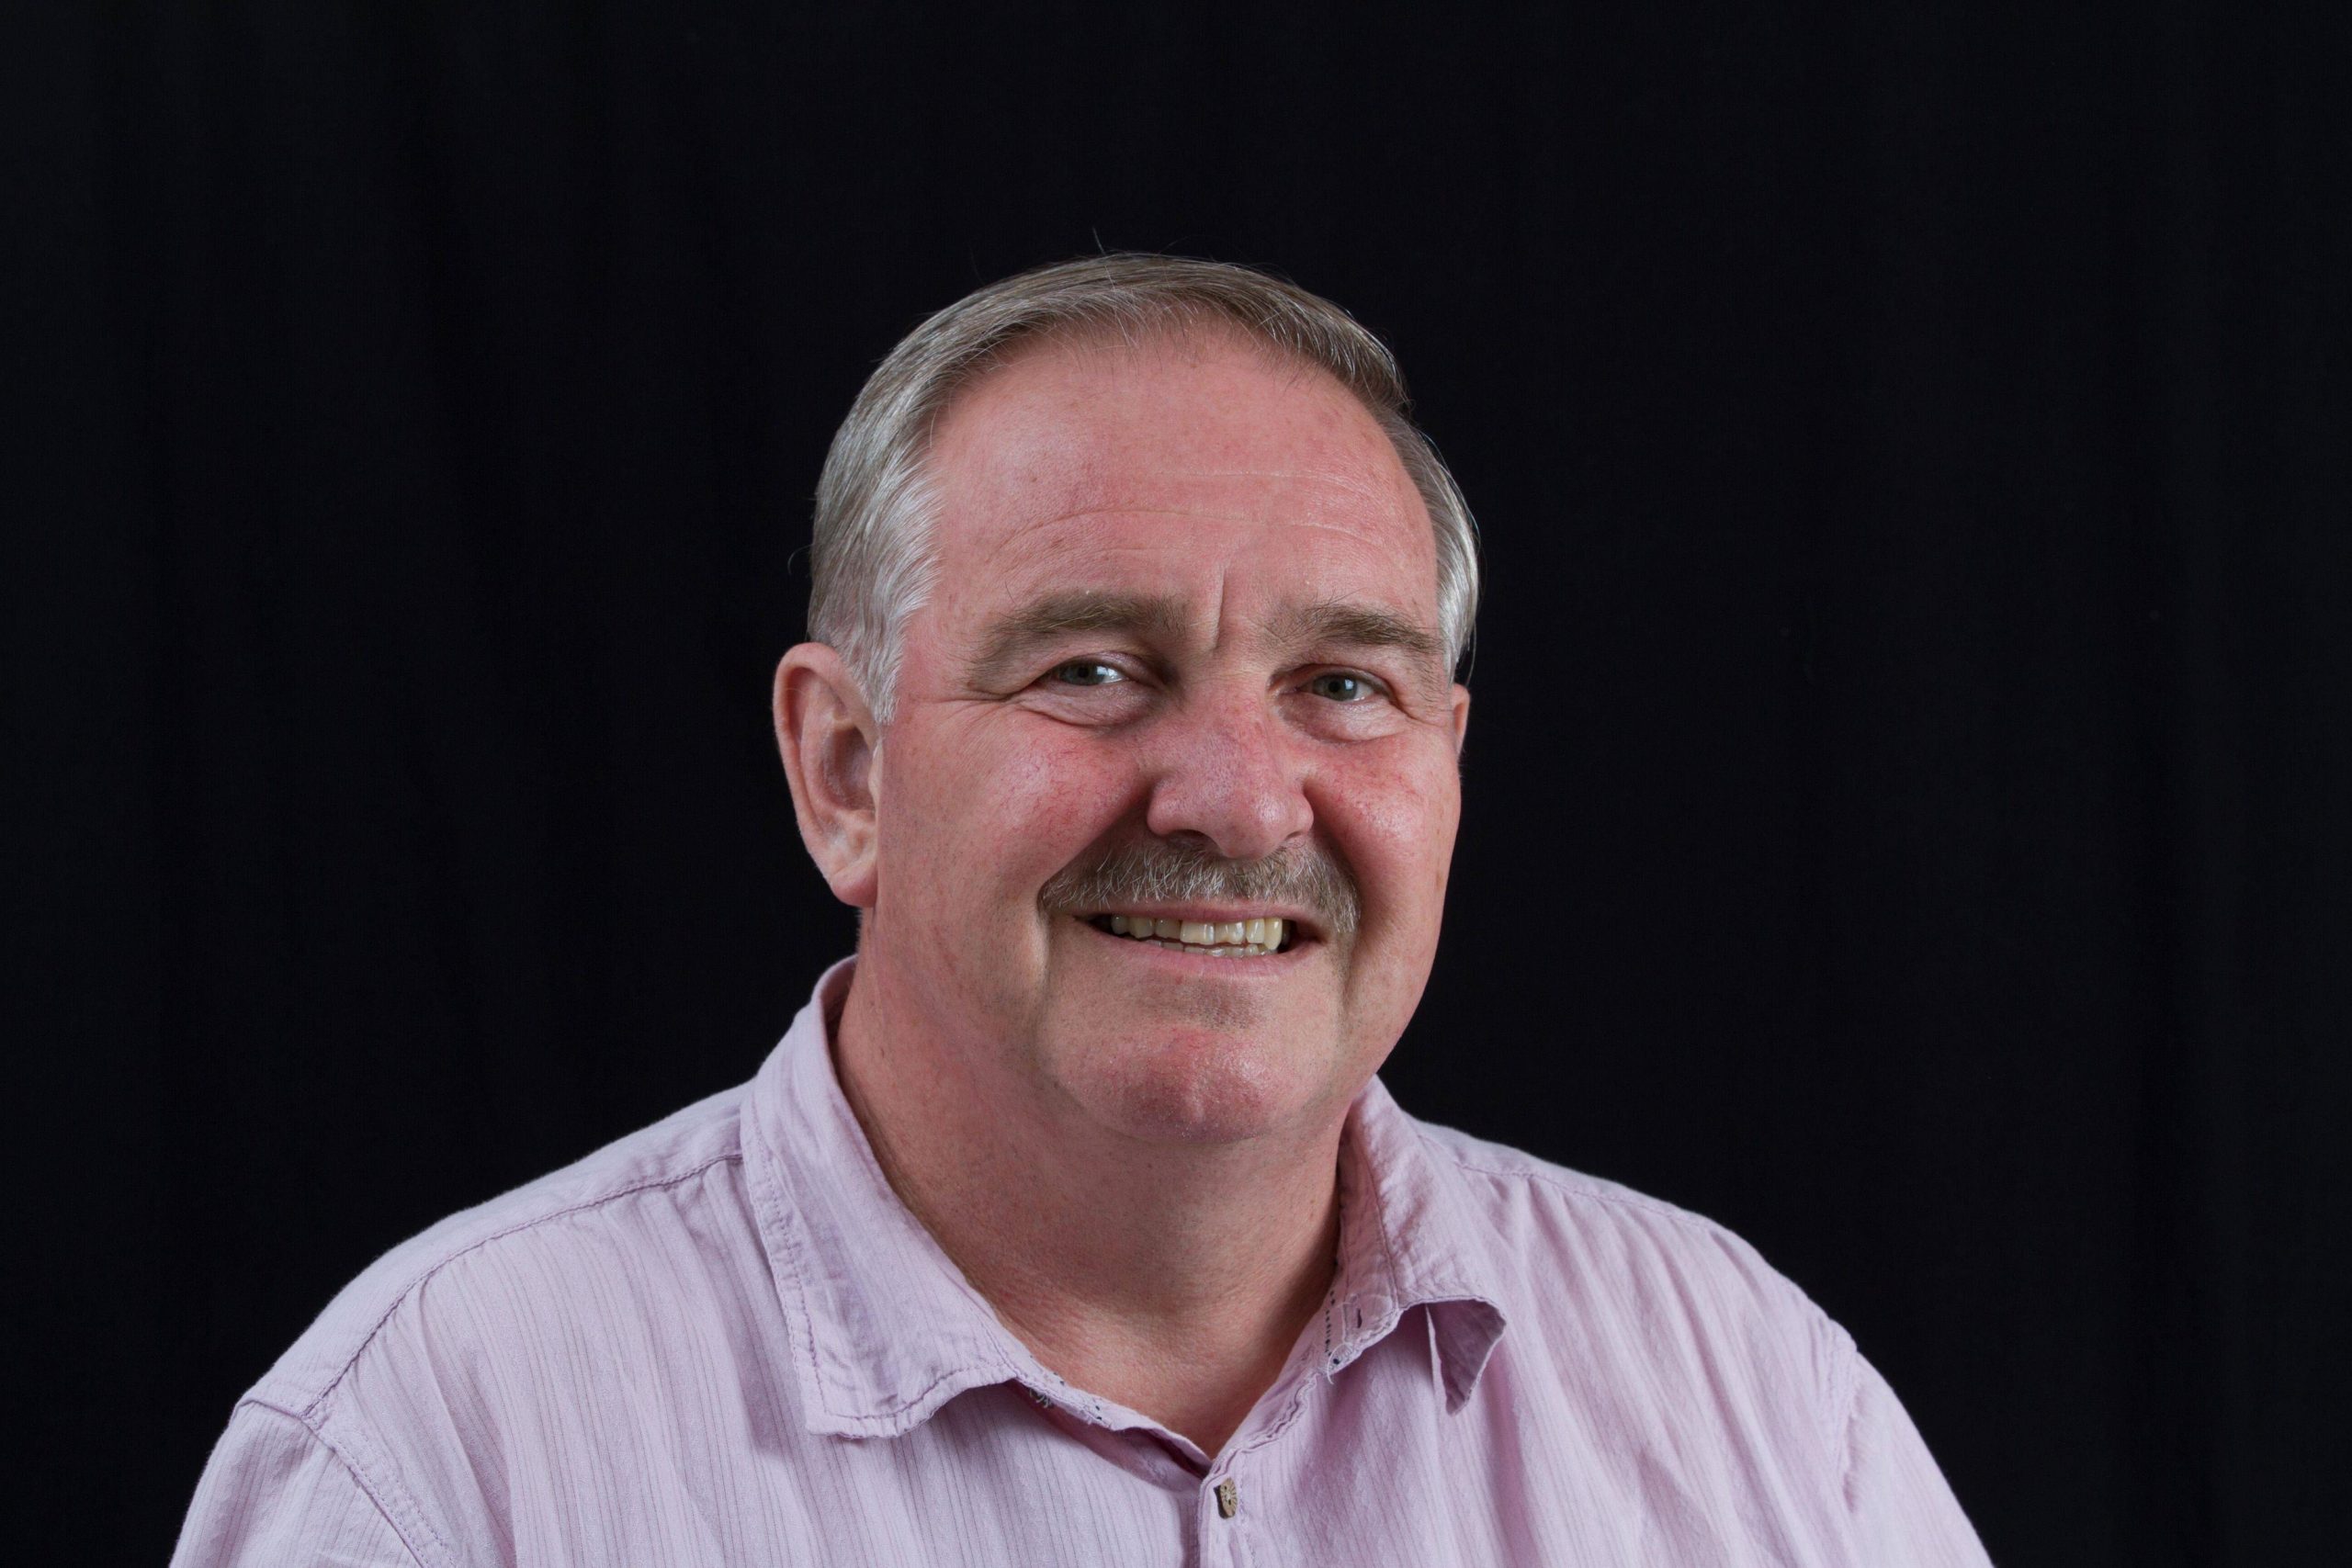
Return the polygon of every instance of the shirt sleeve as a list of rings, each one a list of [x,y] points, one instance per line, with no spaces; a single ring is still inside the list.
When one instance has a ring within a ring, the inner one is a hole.
[[[418,1568],[418,1560],[345,1460],[300,1420],[266,1405],[240,1404],[207,1464],[171,1561],[171,1568],[259,1568],[298,1564],[311,1568]]]
[[[1857,1355],[1849,1427],[1845,1494],[1860,1561],[1891,1568],[1990,1568],[1984,1550],[1917,1429],[1886,1382]]]

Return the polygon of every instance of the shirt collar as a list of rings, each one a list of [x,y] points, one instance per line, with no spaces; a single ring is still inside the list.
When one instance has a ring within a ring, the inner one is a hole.
[[[1500,1238],[1467,1192],[1460,1168],[1432,1150],[1429,1138],[1374,1077],[1353,1100],[1342,1145],[1340,1265],[1333,1296],[1341,1316],[1341,1365],[1390,1332],[1406,1310],[1427,1306],[1449,1412],[1458,1411],[1471,1395],[1508,1318]]]
[[[848,990],[854,959],[829,968],[752,1084],[747,1101],[746,1171],[757,1222],[789,1326],[809,1430],[852,1437],[892,1437],[910,1429],[964,1390],[1013,1380],[1075,1406],[1086,1403],[1023,1347],[890,1188],[837,1081],[828,1029]],[[1341,1253],[1323,1332],[1329,1376],[1394,1329],[1406,1310],[1427,1305],[1449,1412],[1465,1403],[1504,1325],[1500,1269],[1489,1227],[1471,1206],[1453,1163],[1433,1156],[1422,1134],[1374,1078],[1351,1105],[1341,1165]]]

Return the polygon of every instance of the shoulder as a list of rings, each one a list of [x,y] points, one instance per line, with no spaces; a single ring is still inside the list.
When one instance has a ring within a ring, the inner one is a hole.
[[[1719,1256],[1739,1268],[1761,1265],[1753,1249],[1729,1230],[1704,1216],[1607,1179],[1553,1163],[1521,1150],[1437,1124],[1413,1120],[1411,1125],[1426,1156],[1454,1179],[1478,1214],[1513,1235],[1533,1229],[1564,1241],[1639,1243],[1661,1254],[1697,1258]]]
[[[1512,1286],[1512,1295],[1547,1339],[1569,1338],[1651,1359],[1715,1361],[1721,1354],[1804,1386],[1828,1425],[1851,1396],[1856,1358],[1851,1338],[1800,1289],[1734,1231],[1702,1215],[1623,1186],[1453,1129],[1415,1121],[1420,1147],[1459,1195],[1464,1226]]]
[[[463,1318],[470,1337],[494,1336],[526,1302],[547,1311],[576,1299],[582,1275],[632,1266],[626,1254],[661,1246],[660,1231],[706,1228],[688,1210],[740,1205],[741,1105],[747,1088],[740,1086],[704,1100],[544,1177],[443,1220],[385,1253],[344,1288],[248,1394],[249,1399],[315,1425],[355,1366],[389,1340],[415,1338],[420,1317]]]

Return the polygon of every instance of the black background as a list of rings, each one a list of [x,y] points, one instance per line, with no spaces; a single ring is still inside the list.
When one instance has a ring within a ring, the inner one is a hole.
[[[1454,896],[1428,1001],[1386,1072],[1408,1109],[1642,1188],[1732,1224],[1846,1324],[1902,1395],[2002,1564],[2316,1563],[2341,1543],[2344,1245],[2347,908],[2346,152],[2341,28],[2256,5],[1374,10],[1203,6],[1064,13],[702,3],[372,6],[307,3],[55,6],[14,25],[10,427],[16,904],[29,1161],[8,1357],[50,1385],[14,1411],[74,1561],[158,1561],[233,1399],[364,1262],[410,1232],[749,1075],[852,929],[803,858],[767,728],[768,673],[801,626],[807,503],[828,436],[870,366],[919,315],[1001,274],[1104,245],[1271,264],[1388,336],[1484,525],[1488,578]]]

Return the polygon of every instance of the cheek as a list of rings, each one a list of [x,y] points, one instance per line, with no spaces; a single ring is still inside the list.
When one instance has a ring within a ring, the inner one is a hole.
[[[1368,758],[1326,773],[1321,815],[1332,840],[1354,871],[1363,894],[1367,928],[1415,935],[1432,947],[1448,876],[1460,806],[1458,777],[1451,757]]]
[[[941,907],[1000,902],[1009,896],[1027,897],[1116,819],[1133,781],[1096,748],[1058,742],[1063,726],[1014,722],[956,727],[904,748],[904,755],[922,759],[899,776],[886,775],[881,848],[885,879]],[[893,822],[914,825],[894,835]]]

